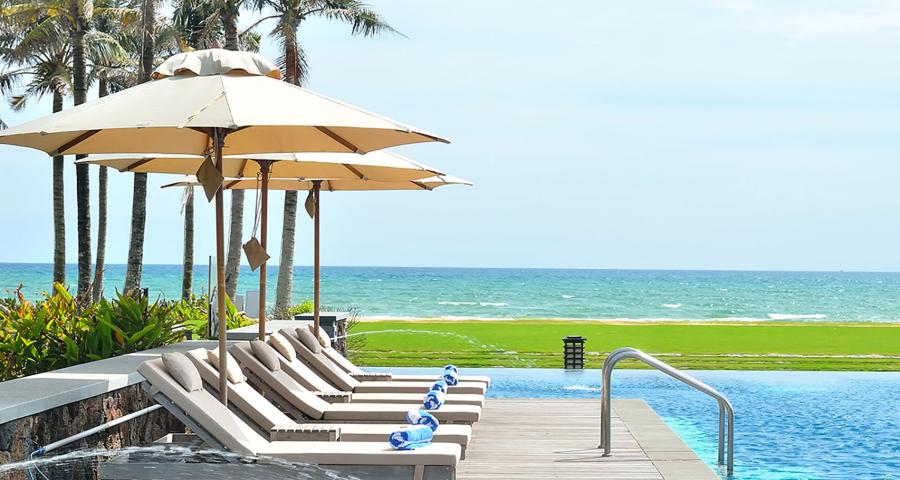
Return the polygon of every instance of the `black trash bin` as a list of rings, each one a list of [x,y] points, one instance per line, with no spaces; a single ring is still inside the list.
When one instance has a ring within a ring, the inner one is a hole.
[[[584,369],[584,344],[587,339],[580,336],[567,336],[562,339],[564,344],[564,369]]]

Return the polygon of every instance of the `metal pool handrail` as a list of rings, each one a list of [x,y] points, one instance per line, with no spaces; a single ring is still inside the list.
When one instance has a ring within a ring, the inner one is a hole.
[[[695,389],[712,397],[717,401],[719,409],[718,466],[722,466],[725,462],[725,428],[727,416],[727,475],[733,475],[734,432],[734,413],[732,405],[726,397],[710,386],[654,357],[634,348],[624,347],[611,352],[603,364],[602,375],[601,432],[601,441],[600,445],[604,450],[604,455],[611,455],[611,375],[616,364],[623,359],[636,359],[690,386]]]

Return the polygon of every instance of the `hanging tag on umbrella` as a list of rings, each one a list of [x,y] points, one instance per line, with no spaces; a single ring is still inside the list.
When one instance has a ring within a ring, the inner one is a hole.
[[[256,271],[261,265],[267,261],[270,257],[255,236],[253,237],[243,245],[244,252],[249,264],[251,271]]]
[[[307,197],[305,201],[305,208],[310,218],[314,218],[316,209],[314,194],[312,190],[310,190]]]
[[[214,199],[216,194],[221,187],[224,180],[223,176],[215,166],[211,159],[208,156],[202,163],[196,174],[197,179],[203,188],[207,198],[210,202]]]

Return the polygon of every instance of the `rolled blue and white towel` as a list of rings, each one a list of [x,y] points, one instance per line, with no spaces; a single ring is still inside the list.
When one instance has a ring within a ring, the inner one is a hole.
[[[425,409],[430,410],[437,410],[444,404],[446,395],[443,391],[439,390],[430,390],[425,396],[423,400],[423,405]]]
[[[406,418],[407,422],[412,425],[421,425],[428,426],[432,431],[436,431],[440,424],[437,418],[432,415],[425,410],[418,409],[420,410],[411,410],[407,413]]]
[[[447,365],[444,370],[443,375],[443,379],[447,385],[452,386],[456,386],[459,382],[459,378],[458,371],[455,366],[451,365]]]
[[[443,380],[439,380],[434,383],[430,390],[439,390],[442,392],[447,393],[447,389],[448,387],[447,383]]]
[[[458,370],[456,366],[452,364],[449,364],[444,367],[444,369],[445,371],[449,369],[449,370],[453,370],[453,371],[458,373]]]
[[[410,450],[427,445],[433,440],[433,431],[427,425],[412,425],[393,432],[389,435],[389,442],[394,449],[401,450]]]

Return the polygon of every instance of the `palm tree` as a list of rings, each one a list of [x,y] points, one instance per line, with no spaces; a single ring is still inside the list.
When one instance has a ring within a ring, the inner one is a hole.
[[[245,49],[254,51],[258,49],[259,38],[249,29],[242,33],[238,31],[237,22],[241,0],[181,0],[176,6],[173,19],[181,34],[180,49],[191,49],[208,48],[217,44],[220,37],[224,37],[225,48],[231,50]],[[233,299],[236,293],[239,274],[243,228],[244,194],[243,190],[231,190],[231,198],[229,235],[225,269],[226,279],[226,294]]]
[[[184,224],[183,251],[183,265],[182,298],[186,300],[191,298],[192,292],[193,268],[194,232],[194,197],[193,186],[185,186],[183,202]]]
[[[146,220],[147,173],[134,173],[131,232],[126,268],[125,282],[123,289],[126,293],[131,293],[140,288],[142,270],[144,239]],[[153,70],[155,47],[156,0],[143,0],[142,7],[142,38],[139,74],[137,83],[143,83],[149,81]]]
[[[3,30],[4,56],[8,64],[16,67],[4,73],[6,93],[26,76],[33,77],[22,94],[13,95],[12,107],[19,109],[24,108],[29,97],[53,93],[53,112],[62,111],[65,92],[72,91],[76,105],[84,102],[87,89],[85,56],[95,59],[106,59],[111,52],[118,52],[116,43],[107,35],[90,32],[90,25],[94,10],[92,0],[17,0],[5,2],[0,11]],[[90,287],[90,263],[91,251],[90,238],[89,183],[86,166],[76,168],[78,199],[79,250],[78,295],[86,295]],[[64,163],[63,156],[54,157],[53,168],[54,253],[54,282],[65,283]]]
[[[304,84],[308,73],[306,57],[298,39],[298,31],[303,22],[309,18],[318,17],[340,21],[351,25],[351,35],[372,36],[382,32],[399,33],[366,4],[356,0],[254,0],[254,7],[261,12],[273,12],[254,23],[251,28],[265,21],[272,20],[276,23],[269,36],[279,40],[283,53],[279,60],[285,81],[298,85]],[[282,234],[282,243],[277,284],[275,310],[282,310],[290,307],[293,278],[293,263],[295,240],[297,197],[297,191],[285,191],[284,220]]]
[[[11,95],[10,104],[13,110],[25,109],[29,98],[40,98],[46,95],[52,95],[52,109],[54,113],[62,110],[64,97],[71,87],[71,79],[68,67],[70,58],[64,29],[56,17],[48,14],[45,9],[37,8],[33,5],[13,3],[3,6],[1,15],[4,33],[4,60],[14,68],[4,72],[0,78],[0,87],[5,95]],[[53,283],[65,284],[66,275],[64,193],[64,156],[54,156],[53,161],[53,188],[54,256]],[[30,79],[23,92],[13,92],[25,77]]]
[[[112,92],[119,91],[133,84],[130,73],[133,70],[122,43],[128,45],[133,33],[133,28],[139,18],[139,11],[128,7],[122,0],[101,0],[96,3],[94,28],[97,33],[107,35],[111,42],[115,42],[114,54],[103,57],[91,57],[91,80],[96,79],[98,86],[98,97],[103,97]],[[97,302],[103,297],[103,281],[105,270],[105,253],[107,232],[108,204],[107,192],[108,180],[108,167],[100,166],[98,172],[98,223],[96,255],[92,288],[92,302]]]
[[[90,298],[91,274],[92,264],[90,206],[90,181],[88,165],[79,163],[76,167],[76,191],[78,254],[78,272],[77,295]],[[85,35],[91,28],[93,12],[93,0],[69,0],[71,29],[70,33],[72,53],[72,88],[75,107],[86,101],[87,93],[86,63],[85,56]],[[85,157],[85,155],[77,155],[76,160]]]

